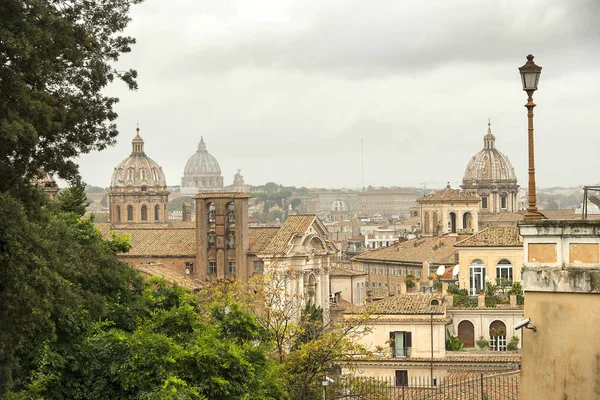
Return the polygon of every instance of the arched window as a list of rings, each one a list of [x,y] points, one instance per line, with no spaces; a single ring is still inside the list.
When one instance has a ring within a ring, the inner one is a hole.
[[[154,208],[154,219],[155,221],[159,221],[160,213],[160,209],[159,205],[156,205]]]
[[[211,203],[208,204],[208,222],[211,223],[215,223],[216,221],[216,208],[215,204],[211,202]]]
[[[466,229],[472,229],[472,217],[471,213],[467,212],[463,214],[463,228]]]
[[[116,211],[115,209],[116,214],[116,218],[117,222],[121,222],[121,210],[120,206],[116,206]]]
[[[233,202],[227,204],[227,220],[229,224],[231,224],[235,223],[235,206]]]
[[[439,224],[438,218],[438,214],[437,212],[433,212],[432,217],[432,223],[433,221],[432,228],[432,232],[435,236],[436,235],[439,233],[438,230],[438,222]]]
[[[479,291],[484,290],[485,286],[485,275],[486,277],[485,265],[482,260],[476,259],[471,262],[470,267],[470,292],[472,296],[478,295]]]
[[[484,209],[488,209],[488,196],[486,195],[482,195],[481,198],[481,208]]]
[[[451,233],[456,233],[456,215],[454,212],[450,212],[449,215],[449,229]]]
[[[429,212],[425,212],[424,215],[424,224],[423,231],[425,234],[429,234],[430,232],[430,225],[429,216]]]
[[[143,205],[141,209],[141,220],[143,221],[147,221],[148,219],[148,210],[146,205]]]
[[[494,320],[490,325],[490,329],[489,333],[490,339],[490,348],[495,351],[506,351],[506,326],[503,321],[498,320]]]
[[[463,320],[458,325],[458,336],[464,344],[464,348],[474,348],[475,342],[474,326],[469,320]]]
[[[508,286],[512,285],[513,281],[513,266],[511,262],[506,259],[502,259],[497,263],[496,268],[496,284],[504,286]]]
[[[309,277],[308,281],[308,285],[306,285],[306,290],[305,295],[307,304],[316,304],[316,290],[317,288],[316,279],[313,273]]]
[[[232,231],[231,230],[228,234],[227,239],[227,247],[228,249],[232,249],[235,248],[235,233]]]
[[[130,205],[128,205],[127,208],[127,220],[129,221],[133,221],[134,217],[133,207]]]
[[[216,235],[214,231],[210,231],[207,236],[208,246],[210,248],[214,248],[216,245]]]
[[[506,209],[507,207],[507,195],[506,193],[502,193],[500,196],[500,208],[502,209]]]

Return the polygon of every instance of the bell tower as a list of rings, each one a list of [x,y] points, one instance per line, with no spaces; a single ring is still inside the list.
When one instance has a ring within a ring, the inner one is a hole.
[[[196,205],[197,257],[197,274],[200,279],[239,279],[245,282],[250,275],[247,265],[247,255],[249,247],[248,238],[248,203],[249,195],[239,192],[215,192],[213,193],[200,193],[194,196]]]

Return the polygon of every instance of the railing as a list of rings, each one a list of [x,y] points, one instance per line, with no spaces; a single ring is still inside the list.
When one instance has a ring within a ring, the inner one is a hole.
[[[399,380],[394,377],[362,378],[340,378],[332,385],[327,388],[326,399],[347,400],[386,400],[390,399],[399,400],[518,400],[520,391],[519,372],[513,372],[508,374],[489,376],[479,373],[465,373],[466,376],[434,377],[432,382],[430,377],[409,377],[406,386],[398,383],[404,383],[403,378]]]
[[[489,346],[492,350],[497,351],[506,351],[507,349],[507,341],[506,336],[490,336]]]
[[[392,358],[408,358],[410,357],[411,349],[410,347],[404,347],[406,348],[398,347],[391,347],[390,349],[390,353]]]

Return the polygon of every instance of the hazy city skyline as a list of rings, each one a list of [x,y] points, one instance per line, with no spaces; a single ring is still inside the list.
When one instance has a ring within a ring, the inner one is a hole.
[[[132,8],[132,21],[127,32],[139,41],[118,66],[139,70],[139,91],[129,93],[121,83],[109,88],[108,93],[119,97],[118,144],[102,152],[83,156],[80,160],[82,176],[88,184],[108,187],[113,167],[130,154],[137,121],[147,154],[162,166],[169,185],[179,185],[185,164],[203,135],[209,152],[218,159],[227,186],[239,167],[247,184],[261,184],[269,181],[301,187],[361,187],[361,139],[364,139],[364,185],[441,187],[448,181],[457,188],[470,158],[482,148],[489,116],[498,149],[510,158],[521,186],[526,186],[527,162],[525,93],[521,90],[518,69],[529,52],[543,68],[539,91],[535,93],[536,165],[538,187],[598,183],[596,111],[600,105],[600,35],[595,21],[600,12],[600,3],[593,0],[517,2],[450,1],[436,4],[418,1],[368,3],[355,1],[332,2],[312,1],[173,1],[167,9],[162,2],[151,0]]]

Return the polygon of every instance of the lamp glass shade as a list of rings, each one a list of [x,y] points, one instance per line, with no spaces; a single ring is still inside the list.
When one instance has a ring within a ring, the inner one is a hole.
[[[536,91],[538,87],[539,79],[541,73],[542,67],[536,65],[533,60],[534,56],[530,54],[526,57],[528,61],[521,67],[519,67],[519,71],[522,79],[523,90],[530,92]]]
[[[521,72],[523,88],[525,90],[537,90],[540,74],[540,72]]]

